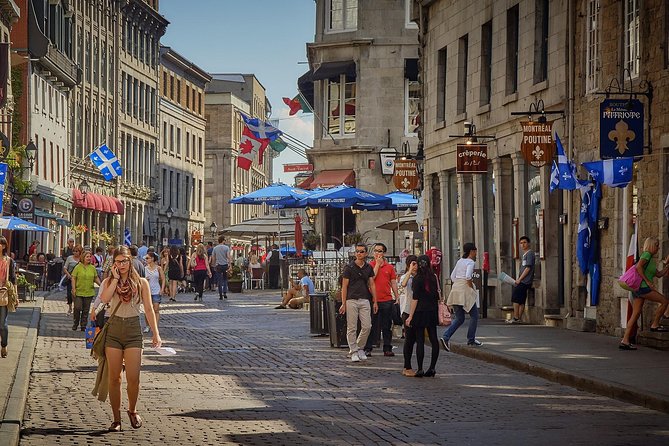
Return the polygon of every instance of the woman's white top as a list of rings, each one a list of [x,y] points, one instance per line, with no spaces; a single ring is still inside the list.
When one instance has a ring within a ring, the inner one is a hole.
[[[465,311],[469,312],[476,303],[476,291],[468,285],[467,281],[472,280],[472,276],[475,265],[475,263],[472,259],[466,258],[460,258],[456,264],[450,276],[453,284],[447,300],[447,305],[460,305],[464,307]]]
[[[401,313],[405,313],[410,314],[411,302],[413,298],[413,294],[412,285],[413,277],[409,277],[405,287],[404,288],[404,292],[400,294],[400,307]],[[411,273],[407,272],[402,277],[400,280],[400,283],[404,283],[404,279],[405,279],[407,275],[411,276]]]
[[[456,279],[472,280],[473,271],[475,268],[475,264],[474,260],[467,258],[460,258],[457,262],[450,276],[451,280],[455,282]]]
[[[152,270],[146,266],[145,271],[145,278],[149,281],[150,291],[151,295],[155,295],[160,294],[161,289],[160,282],[158,267],[157,266]]]

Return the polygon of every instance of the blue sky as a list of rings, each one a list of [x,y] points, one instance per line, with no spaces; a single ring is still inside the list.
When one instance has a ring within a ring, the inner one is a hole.
[[[310,114],[302,118],[302,113],[286,120],[288,109],[282,101],[282,96],[293,97],[297,92],[296,79],[309,69],[306,63],[306,42],[313,42],[315,25],[315,2],[311,0],[160,0],[160,11],[170,22],[161,43],[170,47],[208,72],[217,73],[254,73],[266,90],[273,109],[273,118],[280,118],[280,128],[310,146],[313,138],[313,119]],[[283,174],[282,164],[306,161],[287,149],[274,162],[274,178],[291,183],[295,174]]]

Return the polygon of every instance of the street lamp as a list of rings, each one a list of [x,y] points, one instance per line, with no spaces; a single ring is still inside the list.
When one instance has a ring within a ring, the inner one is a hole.
[[[319,209],[315,208],[307,207],[306,210],[307,217],[310,224],[313,225],[315,222],[316,217],[319,213]]]
[[[212,222],[209,228],[212,238],[214,238],[217,236],[218,232],[218,228],[216,223],[214,222]]]
[[[88,184],[85,179],[81,179],[83,180],[79,183],[79,189],[82,195],[82,198],[85,199],[87,194],[90,190],[90,188]]]
[[[26,158],[28,162],[28,166],[29,170],[32,170],[37,156],[38,149],[31,139],[28,143],[25,149],[26,154]]]
[[[174,215],[174,211],[172,207],[170,206],[169,206],[165,213],[167,217],[168,221],[168,225],[171,219]]]

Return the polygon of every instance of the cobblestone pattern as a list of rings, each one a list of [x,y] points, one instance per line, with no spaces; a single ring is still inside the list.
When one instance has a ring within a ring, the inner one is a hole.
[[[346,356],[346,349],[331,349],[327,338],[312,338],[309,334],[309,313],[301,310],[272,310],[277,300],[267,293],[256,295],[234,295],[226,302],[209,293],[202,304],[180,294],[177,304],[162,305],[161,332],[166,345],[174,347],[179,355],[168,357],[145,350],[138,410],[145,419],[144,428],[132,430],[126,416],[123,420],[124,433],[105,433],[112,417],[108,404],[99,402],[90,395],[95,376],[95,365],[84,346],[83,333],[71,331],[64,299],[46,299],[21,438],[21,445],[127,444],[200,445],[237,444],[241,445],[458,444],[508,445],[515,444],[607,445],[612,444],[669,445],[669,415],[571,389],[498,366],[443,352],[439,360],[436,378],[403,378],[401,354],[391,359],[376,355],[365,362],[353,364]]]

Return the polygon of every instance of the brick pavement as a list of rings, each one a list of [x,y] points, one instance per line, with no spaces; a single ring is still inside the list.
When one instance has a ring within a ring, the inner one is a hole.
[[[193,302],[189,296],[180,295],[178,304],[165,304],[160,331],[167,346],[175,347],[179,355],[164,358],[147,349],[142,370],[142,388],[138,409],[145,419],[145,427],[133,431],[125,417],[123,434],[104,432],[112,419],[107,403],[99,403],[90,395],[96,368],[83,344],[83,333],[71,331],[63,299],[51,298],[45,301],[21,439],[21,445],[116,444],[214,445],[375,444],[481,444],[498,445],[521,444],[669,444],[669,415],[573,389],[496,365],[442,352],[434,380],[401,377],[401,355],[389,359],[376,355],[368,361],[354,364],[345,357],[346,349],[331,349],[327,338],[312,338],[309,334],[309,316],[305,310],[273,310],[277,299],[268,291],[250,295],[232,295],[228,301],[220,301],[212,294],[207,294],[203,303]]]

